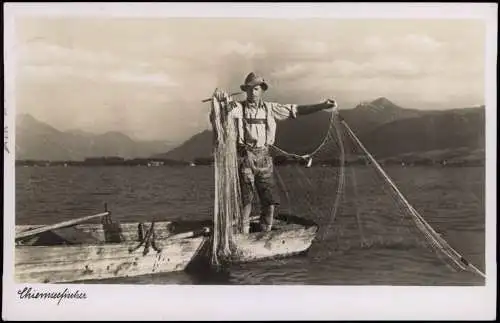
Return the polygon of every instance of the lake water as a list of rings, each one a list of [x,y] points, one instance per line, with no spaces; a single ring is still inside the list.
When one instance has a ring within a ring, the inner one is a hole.
[[[466,272],[454,272],[427,248],[412,243],[398,224],[402,218],[396,202],[387,193],[387,185],[367,166],[348,168],[343,199],[333,220],[332,209],[336,194],[338,169],[331,167],[311,167],[282,166],[277,168],[286,189],[282,191],[282,210],[313,219],[320,225],[320,231],[307,256],[302,256],[235,266],[223,274],[201,278],[182,272],[99,281],[99,283],[174,284],[305,284],[330,285],[484,285],[482,277]],[[161,219],[210,219],[213,203],[213,169],[208,166],[187,167],[16,167],[16,224],[48,224],[101,212],[106,202],[115,220],[120,222],[139,221],[148,222]],[[411,167],[387,166],[387,172],[412,204],[422,215],[458,252],[484,272],[485,250],[484,168],[476,167],[453,168],[441,167]],[[366,247],[360,244],[361,239],[382,240],[397,233],[401,236],[394,241]],[[366,226],[360,231],[359,222]]]

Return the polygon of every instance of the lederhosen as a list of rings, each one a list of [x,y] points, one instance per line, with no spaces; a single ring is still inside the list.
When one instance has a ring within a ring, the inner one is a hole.
[[[279,195],[276,191],[273,170],[273,161],[269,151],[269,146],[274,140],[274,129],[272,129],[272,123],[268,119],[273,117],[272,112],[266,102],[260,101],[258,109],[264,107],[266,112],[266,118],[247,118],[247,101],[242,101],[242,127],[239,127],[239,141],[238,150],[240,161],[239,166],[242,197],[244,205],[252,202],[254,197],[254,188],[257,192],[262,206],[266,206],[274,204],[279,204]],[[262,147],[255,147],[247,143],[248,135],[247,124],[264,124],[266,127],[266,144]]]

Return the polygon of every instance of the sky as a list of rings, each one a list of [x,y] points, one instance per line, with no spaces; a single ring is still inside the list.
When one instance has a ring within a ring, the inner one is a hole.
[[[428,109],[449,109],[484,104],[485,46],[485,24],[478,20],[397,19],[387,20],[344,19],[188,18],[25,17],[16,19],[16,113],[26,113],[61,130],[78,129],[95,133],[119,130],[135,139],[182,141],[207,128],[209,105],[200,100],[210,97],[216,86],[236,93],[246,75],[252,71],[262,75],[270,85],[265,99],[286,103],[310,104],[334,97],[342,108],[353,108],[356,104],[383,96],[405,108]]]

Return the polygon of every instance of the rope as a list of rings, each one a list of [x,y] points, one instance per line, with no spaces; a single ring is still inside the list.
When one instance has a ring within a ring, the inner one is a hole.
[[[361,222],[361,218],[359,208],[355,206],[356,210],[356,218],[359,231],[361,239],[361,245],[363,246],[365,243],[365,237],[363,232],[363,228]],[[353,190],[355,197],[356,201],[358,197],[357,184],[355,173],[352,167],[350,169],[350,175],[351,181],[353,184]]]
[[[335,109],[336,108],[332,109],[332,113],[330,114],[329,127],[326,134],[320,144],[310,153],[304,155],[300,155],[293,153],[288,152],[282,149],[275,145],[270,145],[274,148],[283,154],[288,156],[297,158],[301,159],[310,158],[320,151],[326,143],[328,136],[328,134],[330,130],[334,125],[333,120],[334,122],[334,113],[339,110]]]
[[[426,230],[425,221],[422,221],[416,217],[415,213],[408,201],[404,197],[392,181],[385,173],[380,166],[375,160],[372,155],[368,152],[357,138],[351,130],[350,135],[361,148],[373,163],[375,167],[379,172],[378,174],[382,176],[391,187],[393,190],[389,195],[402,212],[403,215],[405,211],[409,211],[415,224],[422,234],[431,242],[431,246],[438,249],[450,259],[459,267],[464,270],[465,268],[458,260],[453,257],[449,250],[445,250],[442,242],[439,242],[440,236],[436,233],[432,235],[433,229],[429,226],[430,230]]]
[[[408,213],[413,221],[414,225],[432,247],[439,251],[463,270],[469,270],[485,278],[485,274],[455,250],[434,230],[412,206],[375,159],[368,151],[343,119],[339,116],[340,122],[335,125],[337,109],[332,109],[328,130],[318,146],[309,153],[301,155],[289,152],[275,145],[270,146],[284,155],[300,159],[308,159],[308,166],[310,166],[313,157],[324,148],[330,138],[334,137],[340,150],[340,166],[338,176],[338,183],[335,194],[336,194],[326,231],[327,233],[336,217],[345,188],[345,163],[346,159],[342,133],[339,131],[342,125],[349,136],[362,151],[369,161],[390,187],[389,195],[400,210],[402,214]],[[232,214],[239,218],[233,211],[239,211],[238,207],[232,204],[239,198],[233,196],[231,200],[223,199],[232,196],[232,182],[228,182],[228,159],[234,158],[228,150],[227,141],[232,139],[225,128],[229,125],[221,112],[223,108],[213,97],[212,102],[212,110],[215,114],[214,131],[217,137],[215,153],[215,178],[216,192],[214,198],[214,224],[212,262],[218,263],[217,258],[225,254],[220,250],[227,248],[232,237],[227,226],[227,215]],[[356,210],[356,218],[362,241],[365,240],[360,217],[359,210]],[[286,195],[290,208],[290,200],[287,189],[280,175],[277,171],[278,181]],[[357,195],[356,182],[353,170],[351,179],[355,187],[354,195]],[[332,128],[335,129],[336,136],[332,135]],[[221,204],[221,198],[227,203]],[[314,212],[311,207],[308,202],[309,209]],[[224,170],[227,174],[219,173]],[[302,170],[301,175],[305,175]],[[310,180],[307,184],[311,185]]]
[[[336,132],[336,137],[340,150],[340,167],[339,171],[338,182],[335,199],[330,218],[325,233],[326,234],[329,230],[332,223],[336,217],[341,198],[343,197],[345,180],[345,151],[341,133],[340,132],[339,127],[334,127]],[[333,118],[331,124],[333,126]]]
[[[329,126],[324,137],[320,143],[312,152],[302,155],[288,152],[275,145],[270,146],[285,155],[288,156],[301,159],[305,159],[309,158],[308,165],[309,167],[311,165],[312,157],[318,153],[326,144],[331,135],[332,128],[335,129],[336,136],[333,136],[337,143],[340,149],[340,164],[338,180],[334,203],[330,216],[329,221],[326,227],[325,234],[329,231],[330,226],[336,217],[344,189],[345,181],[345,151],[341,133],[340,132],[339,127],[336,126],[335,122],[336,111],[338,114],[338,108],[334,108],[330,115],[329,122]],[[343,119],[339,117],[341,121]]]
[[[328,134],[333,124],[334,116],[335,111],[337,111],[337,109],[332,109],[332,113],[330,115],[330,119],[328,128],[327,133],[324,137],[320,144],[311,152],[307,154],[303,155],[300,155],[288,152],[275,145],[271,145],[271,148],[272,147],[281,153],[288,156],[297,158],[301,159],[310,158],[313,156],[322,149],[324,145],[325,145],[328,138]]]
[[[446,255],[457,264],[460,268],[464,269],[468,268],[485,279],[486,275],[475,266],[468,261],[445,241],[423,218],[408,201],[375,159],[368,151],[350,128],[344,120],[342,123],[352,138],[368,157],[375,167],[389,184],[409,210],[417,226],[425,236],[433,242],[433,246],[437,247]]]
[[[412,216],[412,219],[423,235],[431,242],[431,246],[440,250],[459,267],[464,270],[465,269],[464,265],[460,262],[450,253],[449,248],[451,248],[421,217],[412,207],[401,192],[397,188],[396,186],[383,170],[373,157],[360,142],[352,131],[349,132],[351,136],[369,158],[375,167],[386,181],[391,187],[396,195],[400,199],[397,199],[391,193],[390,195],[399,207],[401,211],[408,210]],[[404,206],[404,210],[400,205],[402,202]],[[348,128],[347,124],[344,125]]]
[[[143,245],[145,245],[143,253],[144,256],[148,254],[149,252],[149,248],[152,247],[157,253],[161,252],[161,248],[159,248],[156,244],[156,234],[154,228],[154,226],[155,222],[152,222],[150,227],[147,231],[145,235],[141,238],[142,234],[142,230],[143,226],[139,226],[139,244],[135,247],[133,247],[129,248],[129,253],[132,253]]]

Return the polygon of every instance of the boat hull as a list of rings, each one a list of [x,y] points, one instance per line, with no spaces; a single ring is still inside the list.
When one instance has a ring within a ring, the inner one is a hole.
[[[49,231],[35,237],[15,247],[15,280],[20,283],[56,283],[101,280],[180,271],[195,272],[205,271],[211,267],[210,259],[211,241],[208,229],[212,227],[212,221],[168,221],[154,223],[154,243],[146,243],[144,237],[149,228],[141,223],[124,223],[119,225],[99,224],[80,224],[73,227]],[[235,251],[229,263],[244,263],[291,256],[303,253],[309,249],[315,238],[318,228],[314,222],[290,215],[279,215],[276,219],[276,225],[271,232],[259,232],[257,222],[252,223],[252,230],[250,234],[235,234],[234,239]],[[16,226],[17,232],[35,228],[32,226]],[[119,228],[118,232],[110,231],[110,227]]]
[[[280,214],[276,219],[276,225],[271,232],[258,232],[258,223],[252,223],[253,228],[249,234],[237,234],[233,236],[234,248],[230,259],[220,259],[219,266],[213,266],[211,262],[211,244],[209,240],[205,241],[204,246],[201,251],[196,254],[193,260],[186,269],[189,273],[206,275],[205,271],[209,271],[213,270],[218,271],[222,268],[227,268],[234,264],[240,264],[289,257],[304,254],[309,250],[316,237],[319,227],[312,221],[290,215],[286,215]]]
[[[246,235],[235,235],[236,252],[233,263],[241,263],[287,257],[304,253],[310,248],[317,232],[318,227],[311,227],[307,228],[298,228],[281,231],[262,232]]]
[[[15,278],[17,282],[32,283],[74,282],[76,281],[105,279],[180,271],[184,270],[206,238],[203,236],[175,241],[157,241],[161,251],[150,250],[145,256],[142,247],[130,253],[130,250],[137,246],[137,242],[129,242],[117,244],[95,245],[45,246],[17,246],[15,254]]]
[[[27,241],[25,245],[16,245],[15,250],[15,281],[22,283],[53,283],[108,279],[181,271],[185,269],[188,264],[208,239],[205,231],[199,229],[211,222],[207,221],[186,222],[180,224],[176,222],[165,221],[155,223],[154,228],[155,236],[154,245],[144,242],[144,235],[150,226],[139,223],[123,223],[118,226],[120,232],[110,232],[105,224],[82,224],[62,230],[43,233],[35,237],[33,241]],[[17,226],[16,231],[20,232],[38,226]]]

